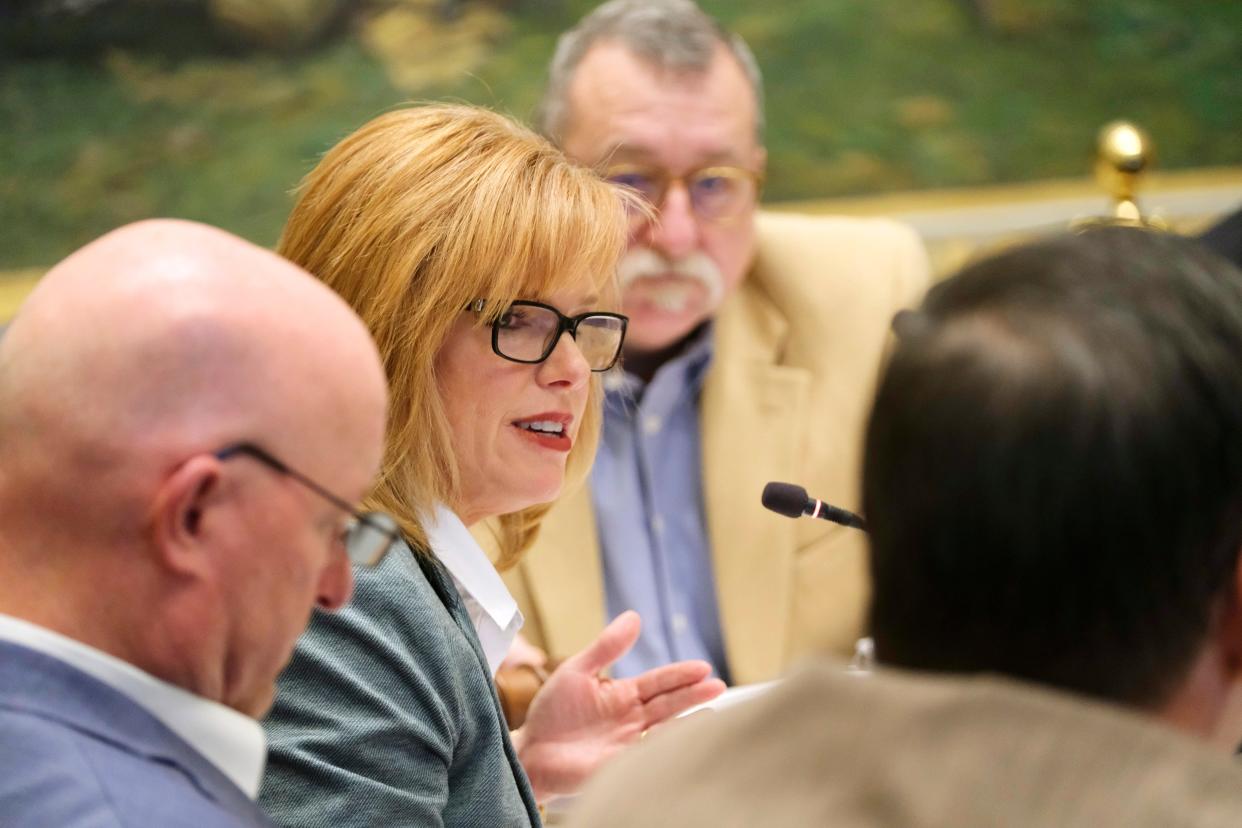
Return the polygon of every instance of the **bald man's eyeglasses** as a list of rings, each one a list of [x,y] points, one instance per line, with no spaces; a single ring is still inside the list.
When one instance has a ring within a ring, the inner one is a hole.
[[[240,456],[248,456],[276,471],[293,479],[351,516],[343,530],[342,539],[347,555],[351,563],[369,567],[377,565],[395,542],[401,538],[396,521],[389,515],[383,512],[359,512],[350,503],[284,463],[263,449],[251,443],[239,443],[222,448],[213,454],[218,460],[225,461]]]

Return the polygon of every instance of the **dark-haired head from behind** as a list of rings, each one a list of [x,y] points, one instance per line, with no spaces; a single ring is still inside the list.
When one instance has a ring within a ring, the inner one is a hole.
[[[874,595],[870,620],[879,659],[889,665],[950,672],[997,672],[1158,712],[1185,726],[1203,730],[1242,660],[1242,622],[1236,572],[1242,537],[1242,273],[1194,242],[1169,235],[1113,226],[1031,244],[974,264],[930,292],[920,311],[898,321],[899,343],[879,390],[868,432],[864,476],[864,506],[872,531]],[[1198,700],[1189,712],[1182,700],[1191,684]]]

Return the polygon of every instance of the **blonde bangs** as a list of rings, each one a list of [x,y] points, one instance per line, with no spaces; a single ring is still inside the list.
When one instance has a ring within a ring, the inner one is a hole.
[[[581,289],[584,278],[599,298],[599,310],[619,305],[615,271],[627,239],[626,197],[590,170],[573,165],[543,139],[499,114],[468,106],[429,105],[398,110],[377,117],[336,145],[304,180],[277,251],[314,274],[344,298],[366,323],[381,352],[390,385],[389,432],[380,475],[367,504],[391,512],[413,546],[427,548],[422,518],[437,501],[456,505],[460,495],[459,473],[435,375],[435,361],[456,319],[469,303],[482,298],[487,303],[479,324],[490,322],[517,298],[541,298],[564,289]],[[589,470],[598,440],[602,386],[594,376],[579,435],[567,462],[566,488],[581,484]],[[512,565],[533,540],[547,505],[500,518],[499,567]]]
[[[616,277],[617,264],[625,248],[627,225],[625,209],[620,192],[588,169],[570,166],[549,147],[537,147],[539,154],[521,160],[515,169],[478,189],[478,196],[491,203],[476,205],[472,223],[478,232],[474,239],[458,241],[471,252],[475,266],[463,281],[470,286],[465,301],[486,300],[482,322],[491,322],[516,299],[541,299],[564,289],[581,289],[584,279],[598,298],[598,310],[613,310],[619,305]],[[476,221],[479,213],[487,215],[485,221]]]

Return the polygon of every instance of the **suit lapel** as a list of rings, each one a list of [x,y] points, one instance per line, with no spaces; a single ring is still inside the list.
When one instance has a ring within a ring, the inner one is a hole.
[[[490,677],[491,671],[476,632],[457,589],[444,566],[430,554],[416,552],[411,549],[410,553],[446,609],[469,644],[476,657],[483,672]],[[497,700],[497,710],[501,709]]]
[[[528,812],[528,817],[532,825],[540,825],[538,806],[526,774],[509,737],[509,728],[495,688],[489,664],[476,632],[458,592],[452,582],[451,577],[441,564],[430,555],[411,552],[418,565],[473,650],[480,668],[486,676],[494,713],[501,726],[503,747],[518,788]]]
[[[578,652],[593,641],[606,622],[602,568],[591,499],[587,485],[582,485],[555,506],[555,519],[544,521],[536,547],[522,560],[523,576],[544,634],[545,649],[550,653],[567,655]]]
[[[799,467],[800,442],[806,428],[810,372],[778,363],[787,323],[751,277],[740,288],[749,295],[727,304],[717,318],[713,364],[705,382],[701,404],[705,498],[720,612],[732,681],[744,684],[777,674],[784,662],[793,591],[796,522],[764,510],[759,501],[764,484],[773,480],[789,480]]]

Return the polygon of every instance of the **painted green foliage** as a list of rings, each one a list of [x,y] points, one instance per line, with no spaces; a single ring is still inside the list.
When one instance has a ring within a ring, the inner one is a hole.
[[[187,23],[184,45],[174,29],[102,33],[84,50],[62,45],[36,57],[0,45],[0,269],[48,264],[82,242],[121,222],[151,215],[176,215],[213,222],[266,245],[275,242],[298,180],[328,146],[373,115],[404,100],[450,98],[481,103],[523,117],[533,110],[556,34],[594,5],[593,0],[409,0],[351,4],[316,41],[290,52],[242,48],[225,36],[212,41]],[[767,198],[779,200],[1083,175],[1097,127],[1116,116],[1135,119],[1154,136],[1162,169],[1242,164],[1242,3],[1213,0],[797,0],[704,0],[704,7],[749,39],[766,73],[770,165]]]

